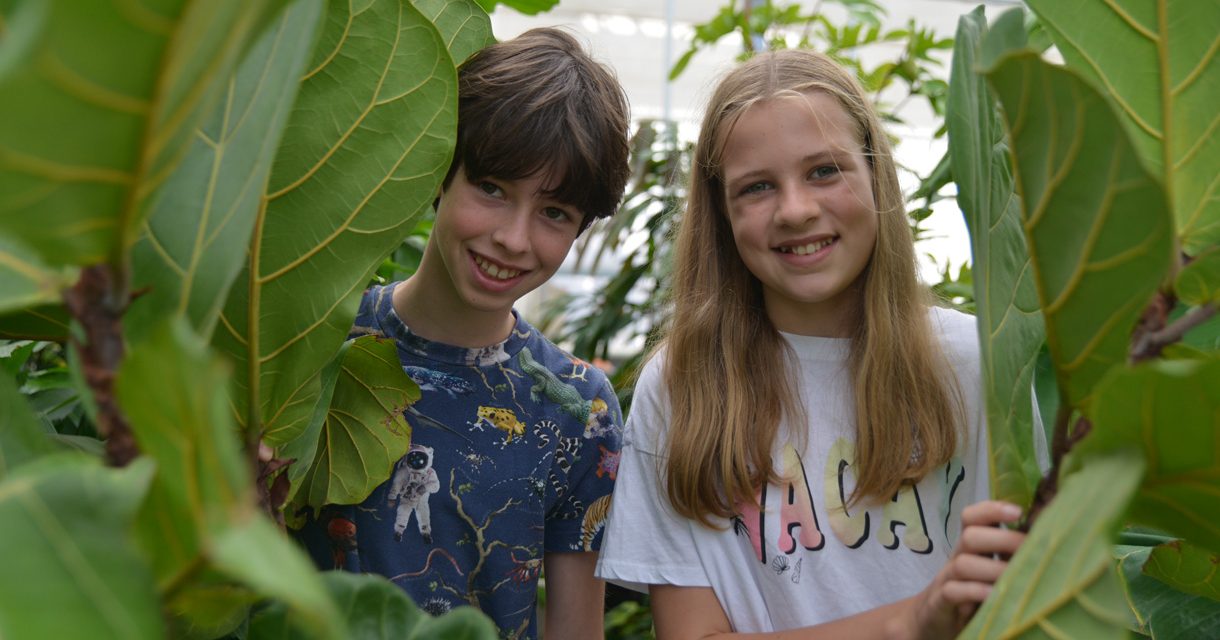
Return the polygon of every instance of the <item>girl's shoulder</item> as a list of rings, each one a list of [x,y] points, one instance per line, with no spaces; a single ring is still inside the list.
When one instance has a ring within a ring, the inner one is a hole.
[[[930,325],[945,354],[954,364],[975,363],[980,359],[979,339],[976,316],[949,308],[933,306],[929,308]]]

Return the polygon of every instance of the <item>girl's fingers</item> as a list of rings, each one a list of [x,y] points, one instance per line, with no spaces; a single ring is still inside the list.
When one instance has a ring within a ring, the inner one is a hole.
[[[1020,519],[1022,512],[1019,506],[1007,502],[992,500],[988,500],[969,505],[963,510],[962,517],[963,527],[976,526],[989,526],[1004,523],[1015,523]]]
[[[992,591],[992,585],[988,583],[953,581],[945,584],[942,590],[942,597],[949,603],[958,607],[965,605],[973,606],[982,603]]]
[[[986,583],[990,584],[997,581],[1007,566],[1006,562],[985,556],[969,554],[963,554],[955,557],[951,560],[947,577],[949,582],[956,581]]]
[[[964,529],[959,540],[957,550],[963,554],[978,554],[982,555],[1003,554],[1013,555],[1025,539],[1026,534],[1018,531],[1003,529],[992,526],[971,526]]]

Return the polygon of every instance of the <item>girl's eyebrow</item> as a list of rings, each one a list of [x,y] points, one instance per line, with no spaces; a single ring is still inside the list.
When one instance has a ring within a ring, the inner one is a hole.
[[[825,149],[806,155],[800,159],[800,164],[813,164],[823,162],[833,161],[837,166],[845,164],[845,160],[849,159],[851,154],[849,150],[834,147]],[[725,175],[725,186],[731,187],[745,180],[751,180],[769,174],[770,170],[765,168],[751,170],[741,174],[733,176]]]

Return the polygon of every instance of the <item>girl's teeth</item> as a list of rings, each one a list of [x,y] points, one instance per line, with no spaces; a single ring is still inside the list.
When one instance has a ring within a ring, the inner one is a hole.
[[[834,239],[832,238],[820,242],[792,247],[782,247],[780,252],[791,253],[798,255],[805,255],[813,253],[833,243]]]
[[[481,257],[476,256],[475,261],[483,272],[496,279],[505,280],[515,277],[521,273],[518,269],[501,268],[489,262]]]

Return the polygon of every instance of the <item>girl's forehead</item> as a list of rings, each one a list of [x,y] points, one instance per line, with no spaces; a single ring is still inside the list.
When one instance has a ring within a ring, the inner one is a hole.
[[[755,138],[760,135],[773,136],[781,140],[796,131],[812,132],[820,139],[833,146],[848,149],[858,148],[861,143],[860,126],[856,120],[836,97],[820,90],[804,92],[785,92],[752,102],[737,111],[726,124],[719,137],[718,150],[721,159],[729,147],[744,137]]]

